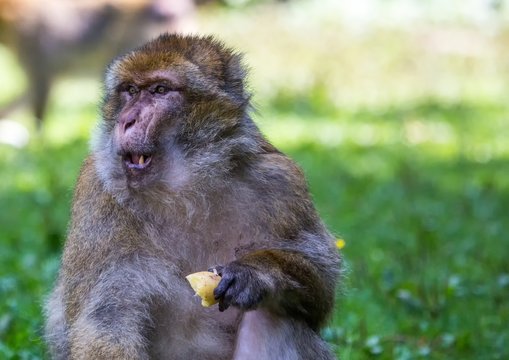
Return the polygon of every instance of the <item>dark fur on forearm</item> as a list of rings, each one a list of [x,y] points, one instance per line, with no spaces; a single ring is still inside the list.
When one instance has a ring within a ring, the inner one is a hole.
[[[241,286],[237,291],[247,293],[245,284],[255,287],[257,296],[252,295],[243,301],[241,296],[239,300],[229,298],[228,302],[247,310],[253,309],[259,306],[266,307],[275,314],[285,317],[290,317],[305,321],[312,329],[317,330],[323,324],[333,305],[333,294],[334,288],[324,280],[323,276],[313,264],[301,254],[295,251],[277,250],[261,250],[249,254],[242,258],[229,264],[227,269],[235,273],[234,277],[236,282],[232,287]],[[224,269],[221,273],[227,282],[231,275]],[[264,282],[256,279],[267,275],[271,278]],[[215,293],[223,294],[223,288],[219,287]],[[244,273],[239,276],[242,271],[238,269],[243,269]],[[224,301],[221,307],[225,308]],[[228,297],[228,293],[222,296]]]

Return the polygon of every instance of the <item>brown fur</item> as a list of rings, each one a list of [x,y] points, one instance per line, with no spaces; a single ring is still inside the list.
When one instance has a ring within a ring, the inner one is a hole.
[[[57,286],[47,306],[48,321],[46,332],[52,355],[59,359],[247,359],[252,356],[259,360],[278,359],[332,359],[333,355],[317,333],[332,310],[340,261],[331,236],[321,222],[310,199],[302,172],[293,162],[267,142],[249,117],[249,96],[244,87],[245,72],[237,55],[212,38],[163,35],[152,42],[113,61],[106,75],[106,91],[103,107],[103,119],[95,138],[92,155],[85,161],[76,187],[70,228]],[[186,274],[216,266],[223,276],[215,294],[220,300],[219,308],[202,308],[183,278]],[[144,154],[151,162],[142,170],[131,164],[134,154]]]

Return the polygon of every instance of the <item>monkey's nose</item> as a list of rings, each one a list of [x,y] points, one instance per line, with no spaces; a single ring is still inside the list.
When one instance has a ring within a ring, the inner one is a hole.
[[[136,120],[135,118],[131,118],[133,119],[126,120],[123,125],[123,132],[126,133],[128,129],[132,127],[136,122]]]

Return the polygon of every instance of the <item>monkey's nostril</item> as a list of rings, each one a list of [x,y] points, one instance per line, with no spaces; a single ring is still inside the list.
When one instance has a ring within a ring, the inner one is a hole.
[[[125,122],[124,127],[124,132],[125,132],[136,123],[136,120],[134,119],[130,120],[129,120]]]

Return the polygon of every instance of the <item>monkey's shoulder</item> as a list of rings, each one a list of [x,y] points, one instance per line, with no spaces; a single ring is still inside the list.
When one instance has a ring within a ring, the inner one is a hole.
[[[125,207],[120,205],[110,192],[106,191],[105,186],[97,173],[94,158],[90,156],[84,160],[80,171],[74,193],[70,227],[68,238],[72,239],[76,236],[83,237],[86,233],[86,237],[89,241],[107,238],[120,237],[128,240],[141,233],[142,225],[138,219]],[[113,236],[116,232],[117,236]]]
[[[241,204],[245,204],[244,212],[251,216],[274,236],[285,239],[295,238],[301,231],[318,232],[322,231],[321,223],[310,196],[304,174],[297,164],[284,154],[276,152],[261,155],[249,168],[246,181],[249,191],[243,192]]]
[[[93,156],[89,156],[83,161],[75,188],[73,205],[84,202],[105,203],[113,202],[111,197],[104,190],[104,186],[97,173]]]
[[[284,154],[279,152],[274,152],[261,155],[256,162],[253,163],[248,171],[248,184],[258,197],[265,203],[264,207],[276,206],[280,206],[282,211],[299,212],[304,211],[310,213],[314,213],[314,208],[310,197],[307,183],[303,172],[295,162]]]
[[[256,161],[251,164],[248,171],[248,175],[253,183],[263,184],[263,186],[269,186],[273,192],[275,187],[281,187],[281,190],[290,191],[296,191],[304,193],[307,193],[307,183],[303,172],[299,166],[294,161],[284,154],[280,152],[269,152],[271,153],[260,154]]]
[[[86,184],[90,184],[90,186],[97,186],[99,180],[96,169],[94,155],[88,155],[83,161],[81,165],[77,181],[76,188],[82,188],[83,186],[87,187]]]

